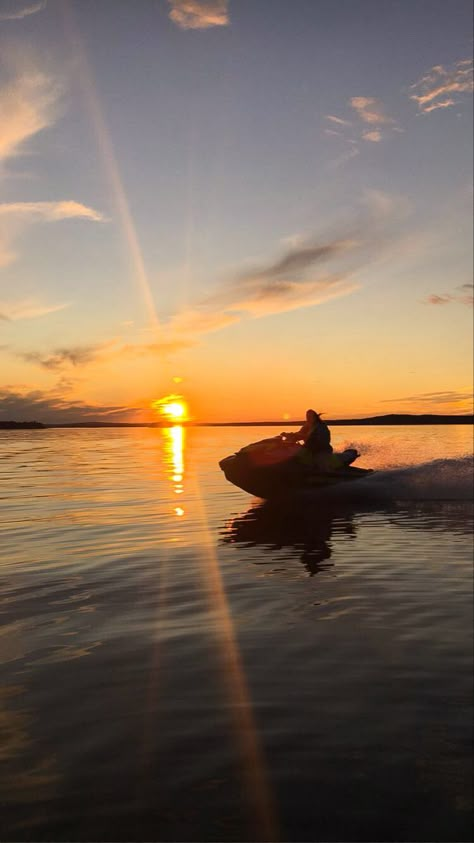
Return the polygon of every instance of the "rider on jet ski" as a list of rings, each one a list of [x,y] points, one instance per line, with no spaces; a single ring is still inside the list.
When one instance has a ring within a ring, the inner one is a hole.
[[[318,462],[319,456],[332,454],[333,449],[330,443],[331,439],[331,433],[326,423],[322,420],[321,415],[312,409],[308,409],[306,413],[306,421],[297,433],[283,433],[282,437],[286,440],[297,442],[303,441],[304,445],[301,454],[302,461],[306,463],[311,462]]]
[[[247,492],[266,499],[290,492],[317,488],[339,482],[359,478],[372,473],[371,469],[352,468],[351,465],[359,455],[353,447],[334,454],[331,444],[331,435],[327,424],[321,419],[321,415],[310,408],[306,414],[306,421],[297,433],[282,433],[278,436],[252,443],[219,463],[228,481]]]

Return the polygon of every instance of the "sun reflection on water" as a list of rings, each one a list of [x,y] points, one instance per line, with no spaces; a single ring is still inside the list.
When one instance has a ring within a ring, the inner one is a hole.
[[[173,485],[173,490],[176,495],[182,495],[184,490],[183,482],[184,476],[184,458],[185,436],[185,429],[180,425],[175,425],[168,428],[163,428],[165,459]],[[174,509],[176,516],[181,517],[186,513],[181,506],[176,506]]]

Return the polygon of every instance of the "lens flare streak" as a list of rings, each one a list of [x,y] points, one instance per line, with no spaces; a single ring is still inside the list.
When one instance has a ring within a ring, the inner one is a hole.
[[[77,70],[77,75],[88,113],[96,135],[106,175],[111,188],[113,199],[131,258],[136,281],[142,295],[153,328],[158,329],[159,325],[155,305],[140,246],[121,177],[114,149],[99,100],[93,76],[79,29],[72,8],[72,4],[66,1],[58,7],[62,10],[66,35]]]
[[[243,779],[248,803],[255,825],[254,833],[259,841],[275,841],[279,839],[276,808],[274,798],[268,780],[265,761],[253,713],[251,697],[248,688],[243,665],[211,532],[209,528],[204,502],[197,488],[196,499],[199,503],[202,528],[202,574],[209,596],[209,603],[216,616],[219,653],[222,666],[223,681],[226,685],[230,704],[230,710],[234,726],[236,743],[241,759]]]

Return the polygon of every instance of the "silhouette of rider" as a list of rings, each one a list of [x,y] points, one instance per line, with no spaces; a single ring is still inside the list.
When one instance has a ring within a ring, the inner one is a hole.
[[[300,429],[295,433],[286,433],[282,435],[288,440],[298,442],[303,441],[305,448],[313,455],[325,453],[330,454],[333,450],[330,443],[331,439],[330,431],[326,423],[322,420],[321,415],[312,409],[308,409],[306,413],[306,420]]]
[[[321,415],[312,410],[307,411],[307,420],[309,414],[311,414],[312,424],[311,428],[304,442],[305,447],[312,455],[323,454],[332,454],[333,450],[331,443],[331,434],[329,428],[326,423],[322,420]]]

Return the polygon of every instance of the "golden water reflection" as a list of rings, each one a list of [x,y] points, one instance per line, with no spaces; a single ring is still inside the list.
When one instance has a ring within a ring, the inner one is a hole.
[[[174,425],[173,427],[163,428],[164,449],[165,463],[173,485],[173,490],[176,495],[182,495],[184,490],[183,484],[185,467],[184,462],[185,434],[185,428],[181,425]],[[181,517],[186,513],[182,506],[176,506],[173,511],[177,517]]]

